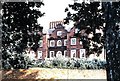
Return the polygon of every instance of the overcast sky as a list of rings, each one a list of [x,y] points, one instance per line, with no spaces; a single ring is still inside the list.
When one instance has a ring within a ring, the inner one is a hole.
[[[65,18],[67,13],[64,12],[65,8],[69,6],[67,5],[73,3],[73,0],[43,0],[43,1],[45,5],[41,7],[40,11],[41,9],[43,13],[44,12],[45,12],[45,16],[43,16],[43,17],[38,19],[38,23],[40,23],[44,28],[44,32],[48,30],[47,29],[49,28],[49,22],[54,21],[64,20],[62,19]]]

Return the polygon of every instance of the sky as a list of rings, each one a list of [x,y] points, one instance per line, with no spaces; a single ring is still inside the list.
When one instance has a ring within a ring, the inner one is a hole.
[[[38,23],[42,25],[41,26],[45,27],[43,28],[43,32],[47,32],[47,31],[49,27],[49,22],[54,21],[60,21],[64,19],[67,15],[68,14],[64,12],[65,8],[69,6],[67,5],[70,4],[74,2],[73,0],[43,0],[43,1],[45,5],[40,8],[41,11],[46,13],[45,14],[42,18],[40,18],[38,19]]]

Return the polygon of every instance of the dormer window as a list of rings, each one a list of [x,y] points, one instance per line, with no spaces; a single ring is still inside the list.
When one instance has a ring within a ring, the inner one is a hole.
[[[57,36],[61,36],[62,35],[62,31],[57,31]]]
[[[57,41],[57,46],[62,46],[62,41],[60,40]]]

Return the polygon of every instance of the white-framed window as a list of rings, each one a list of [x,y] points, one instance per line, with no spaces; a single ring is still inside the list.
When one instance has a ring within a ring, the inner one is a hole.
[[[34,60],[36,55],[35,56],[35,52],[31,50],[30,53],[29,58],[32,60]]]
[[[56,57],[59,57],[57,58],[62,57],[62,53],[63,52],[59,51],[56,53]]]
[[[42,51],[38,51],[38,59],[42,59]]]
[[[67,39],[65,39],[64,42],[64,46],[67,46]]]
[[[84,44],[82,42],[82,41],[80,41],[80,45]]]
[[[67,50],[65,50],[64,53],[64,57],[67,57]]]
[[[75,33],[78,33],[78,28],[76,28],[75,31]]]
[[[57,36],[61,36],[62,35],[62,31],[57,31]]]
[[[80,58],[85,58],[85,49],[80,49]]]
[[[35,52],[31,50],[30,51],[31,56],[33,54],[35,54]]]
[[[75,58],[76,56],[76,50],[74,49],[72,50],[71,51],[71,58]]]
[[[43,47],[43,40],[39,40],[38,45],[39,43],[39,47]]]
[[[57,41],[57,46],[62,46],[62,41],[60,40]]]
[[[71,38],[71,45],[76,45],[76,38]]]
[[[50,51],[50,58],[53,58],[54,56],[54,51]]]
[[[50,40],[50,47],[54,47],[55,45],[55,41],[54,40]]]

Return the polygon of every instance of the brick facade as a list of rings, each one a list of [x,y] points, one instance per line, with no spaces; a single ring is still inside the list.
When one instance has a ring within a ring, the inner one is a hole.
[[[59,24],[57,21],[56,23],[58,23],[57,25],[54,23],[56,22],[52,22],[50,24],[50,30],[52,30],[52,31],[49,35],[48,42],[49,40],[48,49],[48,58],[53,58],[58,56],[56,55],[60,52],[61,55],[60,56],[64,57],[77,58],[81,58],[80,55],[80,49],[83,49],[82,43],[81,45],[80,42],[79,38],[78,38],[74,36],[75,34],[75,27],[71,28],[72,29],[68,32],[63,25],[62,21],[61,23],[60,21]],[[57,42],[59,39],[62,43],[62,45],[61,46],[57,46]],[[50,45],[50,41],[54,41],[55,44],[52,48]],[[72,45],[71,43],[72,41],[72,37],[75,41],[75,44]],[[54,55],[51,56],[51,52],[55,53],[54,54]],[[61,33],[61,35],[57,35],[59,34],[60,31]],[[66,41],[66,46],[65,44]],[[73,51],[73,55],[72,53]],[[75,52],[75,56],[74,54]]]
[[[69,30],[71,31],[67,31],[65,28],[65,26],[63,26],[63,22],[61,21],[58,21],[54,22],[50,22],[50,26],[48,32],[50,33],[46,34],[43,34],[42,38],[39,40],[41,40],[40,43],[41,44],[38,49],[36,53],[35,52],[31,50],[29,51],[32,51],[33,54],[35,54],[35,58],[43,60],[48,59],[53,59],[57,57],[59,58],[62,57],[79,58],[86,58],[85,49],[83,47],[82,42],[80,42],[80,38],[75,36],[75,35],[77,32],[76,33],[76,29],[77,28],[73,27]],[[100,58],[105,59],[104,55],[106,54],[100,54],[103,56],[100,56]],[[89,58],[93,58],[96,56],[91,56],[93,57],[89,56],[91,57]]]
[[[68,32],[67,36],[68,44],[67,45],[67,49],[69,57],[71,56],[71,51],[72,49],[76,50],[76,57],[79,58],[80,58],[80,49],[83,48],[82,44],[80,44],[80,39],[79,41],[80,38],[74,36],[75,34],[75,27],[71,28],[70,32]],[[76,39],[76,44],[75,45],[71,45],[71,39],[74,38]]]
[[[60,52],[63,57],[64,55],[64,51],[67,50],[67,46],[64,45],[64,41],[67,40],[67,30],[64,29],[64,26],[60,25],[62,24],[57,24],[59,25],[56,25],[55,30],[54,29],[50,35],[49,33],[49,38],[48,39],[49,43],[48,48],[48,58],[52,57],[51,56],[50,52],[53,51],[54,53],[53,57],[57,57],[57,55],[60,56],[58,55]],[[54,46],[50,46],[51,41],[53,41],[55,43]],[[59,34],[60,34],[60,35],[59,36]]]

